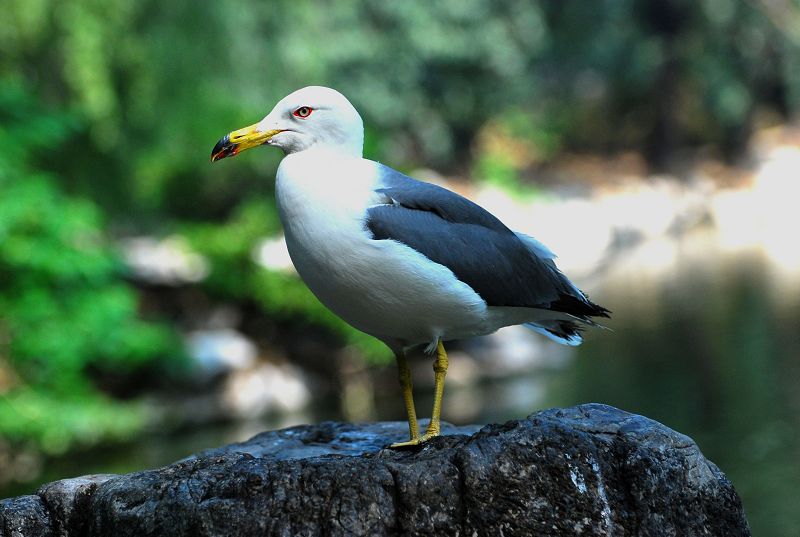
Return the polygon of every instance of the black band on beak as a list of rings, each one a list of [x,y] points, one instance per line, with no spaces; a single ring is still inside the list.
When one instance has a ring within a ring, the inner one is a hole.
[[[230,156],[236,155],[238,152],[238,144],[232,143],[230,141],[230,136],[226,135],[217,142],[211,153],[211,162],[214,162]]]

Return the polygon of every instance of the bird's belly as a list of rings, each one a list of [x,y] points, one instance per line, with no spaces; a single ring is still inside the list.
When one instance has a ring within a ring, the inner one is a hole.
[[[440,336],[446,339],[486,333],[486,304],[469,286],[455,278],[451,271],[435,263],[408,247],[394,241],[376,241],[369,239],[362,230],[350,237],[343,236],[311,239],[307,224],[304,230],[306,237],[296,236],[287,229],[287,243],[291,257],[300,276],[322,303],[355,328],[388,342],[410,345],[431,342]]]
[[[323,164],[290,156],[282,162],[277,175],[276,197],[290,255],[299,275],[322,303],[351,325],[392,345],[430,343],[439,337],[454,338],[490,332],[498,327],[486,327],[487,306],[473,289],[456,278],[450,270],[403,244],[390,240],[373,240],[364,225],[365,209],[375,203],[373,163],[367,161],[347,162],[335,161],[325,164],[332,169],[339,166],[338,182],[321,181]]]

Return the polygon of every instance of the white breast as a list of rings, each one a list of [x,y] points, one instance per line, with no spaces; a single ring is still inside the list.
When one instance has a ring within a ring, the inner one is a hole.
[[[465,337],[486,332],[486,304],[470,287],[457,279],[448,268],[433,262],[418,252],[396,241],[374,241],[365,227],[366,208],[382,201],[374,191],[376,187],[376,164],[370,160],[336,155],[317,150],[288,155],[282,162],[277,173],[276,194],[280,216],[284,226],[290,255],[300,276],[323,304],[350,324],[395,346],[432,342],[437,338]]]

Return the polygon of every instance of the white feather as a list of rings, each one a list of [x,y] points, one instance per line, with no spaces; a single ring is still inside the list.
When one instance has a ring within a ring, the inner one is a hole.
[[[491,307],[468,285],[457,278],[451,270],[404,244],[393,240],[374,240],[366,227],[366,211],[370,207],[388,200],[377,192],[379,171],[376,163],[362,158],[363,125],[357,112],[341,94],[327,88],[311,87],[300,90],[284,98],[260,124],[263,130],[281,130],[269,142],[288,153],[279,166],[276,183],[277,206],[285,231],[287,248],[298,273],[321,302],[351,325],[382,340],[395,350],[411,345],[426,344],[431,353],[439,340],[457,339],[490,333],[503,326],[528,323],[531,328],[560,343],[575,345],[580,343],[580,337],[560,338],[546,331],[547,323],[565,315],[536,309]],[[552,263],[556,256],[551,250],[532,237],[516,233],[534,254]],[[308,106],[315,110],[305,119],[297,119],[291,112],[298,106]]]
[[[530,329],[547,337],[552,340],[565,345],[574,346],[579,346],[582,342],[582,337],[578,334],[567,337],[561,337],[549,331],[545,328],[534,323],[524,323],[525,327]]]

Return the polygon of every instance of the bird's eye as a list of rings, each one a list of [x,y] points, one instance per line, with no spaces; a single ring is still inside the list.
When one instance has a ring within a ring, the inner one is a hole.
[[[310,116],[311,112],[313,111],[311,107],[306,106],[302,106],[302,107],[297,108],[293,113],[294,116],[299,118],[304,119]]]

